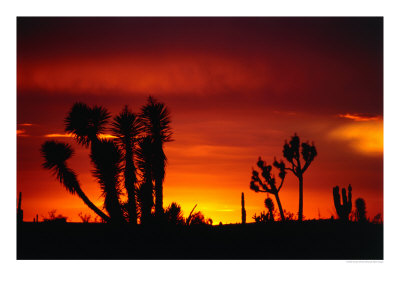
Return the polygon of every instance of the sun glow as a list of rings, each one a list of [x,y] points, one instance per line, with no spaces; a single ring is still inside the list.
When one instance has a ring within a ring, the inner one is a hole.
[[[357,122],[342,126],[332,131],[329,135],[333,138],[348,142],[352,148],[361,153],[368,155],[378,155],[383,154],[383,120],[372,120],[364,122]]]

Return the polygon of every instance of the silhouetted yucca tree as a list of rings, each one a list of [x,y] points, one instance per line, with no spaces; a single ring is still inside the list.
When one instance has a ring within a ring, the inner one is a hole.
[[[72,194],[77,194],[83,201],[86,205],[105,221],[109,221],[111,219],[92,203],[84,193],[81,188],[75,172],[67,166],[66,161],[73,155],[73,151],[69,144],[53,141],[46,141],[41,147],[41,154],[44,159],[44,163],[42,165],[44,168],[53,171],[54,175],[67,190],[69,192]]]
[[[284,156],[290,164],[290,167],[285,169],[290,171],[298,178],[299,182],[299,205],[298,220],[301,222],[303,218],[303,175],[310,165],[312,161],[313,161],[317,154],[316,148],[312,142],[311,146],[308,142],[301,144],[301,150],[300,147],[300,141],[299,137],[295,134],[291,139],[289,143],[285,141],[283,152]],[[301,162],[301,158],[303,158],[304,162]]]
[[[141,180],[139,185],[137,197],[140,208],[141,216],[140,215],[141,224],[146,224],[150,221],[151,215],[151,211],[154,205],[153,194],[153,187],[154,189],[153,180],[153,151],[153,143],[151,137],[147,136],[139,140],[137,149],[135,150],[136,156],[137,165],[141,175]]]
[[[121,170],[120,166],[121,156],[115,144],[111,141],[100,140],[99,135],[105,132],[107,124],[111,116],[109,112],[104,108],[100,106],[89,107],[85,104],[77,102],[73,105],[65,120],[65,131],[72,134],[78,143],[91,149],[90,157],[94,167],[93,173],[99,182],[105,198],[104,206],[109,214],[112,221],[120,222],[124,220],[122,210],[119,201],[119,186],[117,185],[119,174]]]
[[[164,143],[171,141],[172,133],[170,125],[170,113],[164,104],[157,101],[153,98],[149,96],[147,104],[142,107],[141,115],[144,125],[145,131],[151,139],[153,150],[153,161],[152,165],[153,169],[152,171],[154,178],[155,200],[155,215],[159,217],[163,214],[163,183],[165,175],[166,158],[163,147]]]
[[[250,184],[250,188],[256,192],[260,192],[269,193],[274,195],[277,202],[281,217],[282,221],[285,221],[284,211],[283,210],[279,196],[279,191],[281,190],[286,174],[284,161],[279,162],[275,160],[273,166],[279,170],[279,178],[282,180],[277,188],[277,183],[275,177],[272,173],[272,166],[268,164],[259,157],[257,165],[261,171],[261,176],[264,178],[261,180],[259,172],[252,170],[252,176]]]
[[[105,200],[104,202],[104,206],[113,221],[118,222],[124,222],[123,212],[119,201],[120,193],[120,175],[122,171],[121,164],[122,157],[120,151],[113,141],[109,140],[100,140],[92,146],[92,150],[90,157],[95,166],[95,167],[92,173],[99,183]]]
[[[134,161],[134,152],[139,136],[143,129],[142,123],[139,117],[125,106],[121,113],[114,118],[112,130],[114,134],[118,137],[117,142],[123,151],[124,171],[124,183],[128,198],[127,209],[129,222],[137,224],[136,188],[137,178],[136,169]]]

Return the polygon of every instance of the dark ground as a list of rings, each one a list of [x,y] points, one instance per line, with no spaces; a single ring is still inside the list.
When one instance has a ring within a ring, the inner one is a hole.
[[[300,259],[383,260],[383,224],[359,224],[355,223],[343,224],[337,221],[324,220],[304,221],[301,225],[296,222],[260,224],[209,226],[174,227],[166,226],[133,229],[129,226],[118,227],[107,224],[84,223],[66,223],[62,224],[42,223],[25,223],[18,225],[17,240],[17,259],[275,259],[283,259],[287,260]]]

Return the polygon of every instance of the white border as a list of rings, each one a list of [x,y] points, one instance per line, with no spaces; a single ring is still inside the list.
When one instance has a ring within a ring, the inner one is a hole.
[[[399,197],[396,189],[398,185],[399,147],[398,119],[399,83],[399,31],[398,10],[394,4],[383,4],[377,1],[277,1],[201,1],[196,2],[182,1],[71,1],[16,1],[2,6],[1,25],[1,72],[3,117],[0,121],[6,136],[2,138],[1,173],[2,188],[6,188],[6,193],[2,195],[1,242],[1,293],[4,299],[119,299],[123,297],[145,299],[167,298],[212,299],[245,299],[268,298],[325,299],[352,298],[363,299],[390,298],[391,288],[396,287],[398,279],[399,231]],[[194,16],[384,16],[385,36],[385,191],[385,263],[348,263],[341,261],[305,261],[301,262],[283,261],[16,261],[15,242],[15,152],[15,117],[16,113],[15,70],[16,16],[31,16],[36,15],[73,16],[108,15]]]

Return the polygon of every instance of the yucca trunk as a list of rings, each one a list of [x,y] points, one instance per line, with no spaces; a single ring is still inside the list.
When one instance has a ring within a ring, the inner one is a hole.
[[[151,179],[150,180],[146,180],[141,186],[139,191],[139,195],[141,212],[141,216],[140,220],[142,225],[145,225],[149,223],[151,218],[151,211],[154,203],[153,202],[153,185]]]
[[[302,222],[303,218],[303,177],[301,174],[299,177],[299,204],[298,221],[301,222]]]
[[[110,221],[110,217],[108,216],[100,210],[97,206],[92,203],[81,189],[80,187],[76,187],[75,190],[77,194],[89,208],[93,210],[96,214],[106,222],[108,222]]]
[[[137,214],[136,195],[135,191],[136,175],[134,163],[133,158],[133,154],[130,147],[127,144],[126,148],[125,161],[124,182],[125,188],[127,192],[128,198],[128,217],[130,223],[137,224]]]
[[[158,141],[155,145],[155,161],[154,168],[155,166],[154,175],[154,179],[155,201],[155,213],[156,217],[162,216],[164,212],[163,207],[163,184],[165,173],[165,156],[164,152],[162,148],[162,142]]]
[[[280,200],[278,193],[275,193],[274,195],[276,199],[280,213],[282,222],[283,221],[285,221],[285,218],[282,206]]]
[[[117,148],[111,148],[103,141],[93,140],[91,144],[91,158],[95,168],[94,173],[100,184],[105,197],[104,206],[110,217],[112,222],[120,223],[125,221],[119,200],[118,179],[118,167],[115,161],[118,158],[112,156],[117,155],[113,150]]]
[[[156,178],[155,181],[155,187],[154,185],[155,193],[155,200],[156,198],[155,205],[155,214],[157,217],[162,216],[164,212],[163,207],[163,182],[162,178]]]
[[[123,213],[122,212],[121,207],[118,200],[118,196],[112,193],[106,193],[105,198],[104,205],[110,216],[111,220],[111,222],[116,223],[123,223],[124,221]]]

